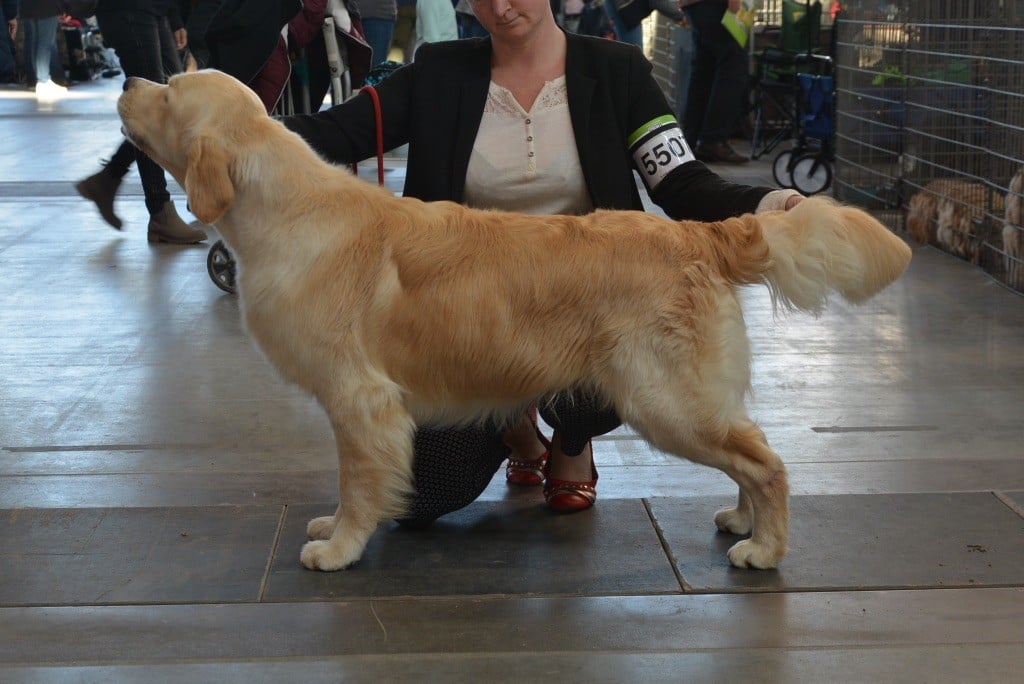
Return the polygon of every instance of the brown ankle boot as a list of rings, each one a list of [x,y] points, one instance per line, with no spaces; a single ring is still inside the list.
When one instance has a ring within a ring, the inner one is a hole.
[[[75,188],[81,196],[95,203],[102,217],[108,224],[117,229],[121,229],[122,221],[114,212],[114,200],[118,189],[121,183],[121,179],[108,174],[104,169],[74,184]]]
[[[735,164],[747,163],[749,159],[738,154],[727,142],[711,143],[706,143],[702,141],[695,147],[694,154],[698,160],[708,163],[713,163],[717,162]]]
[[[203,230],[186,224],[179,216],[172,201],[167,201],[164,206],[158,213],[151,215],[148,227],[147,239],[150,243],[193,244],[201,242],[207,238],[206,234]]]

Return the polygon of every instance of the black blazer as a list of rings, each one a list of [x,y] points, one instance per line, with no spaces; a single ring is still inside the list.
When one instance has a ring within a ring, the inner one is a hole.
[[[382,106],[385,150],[409,143],[408,161],[404,194],[426,200],[462,201],[467,168],[490,84],[491,38],[424,44],[418,51],[414,62],[397,70],[377,86]],[[672,112],[652,73],[652,66],[637,47],[604,39],[567,33],[566,81],[569,110],[584,177],[594,208],[642,210],[627,138],[643,124]],[[772,189],[738,185],[725,181],[696,160],[673,169],[650,195],[670,216],[679,219],[716,220],[756,210],[759,201]],[[329,161],[349,164],[376,155],[376,137],[373,104],[369,96],[363,93],[322,113],[284,117],[284,125],[300,134]]]

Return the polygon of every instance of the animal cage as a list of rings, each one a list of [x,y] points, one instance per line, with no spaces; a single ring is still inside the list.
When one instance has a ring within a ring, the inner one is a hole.
[[[905,226],[911,236],[976,264],[1011,287],[1024,292],[1024,271],[1022,264],[1021,187],[1024,183],[1024,64],[1024,3],[1013,0],[899,0],[891,4],[851,0],[837,21],[836,81],[837,87],[835,194],[842,199],[886,213],[893,223]]]

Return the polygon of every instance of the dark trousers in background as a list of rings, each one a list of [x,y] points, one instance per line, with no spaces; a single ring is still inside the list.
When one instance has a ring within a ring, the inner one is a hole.
[[[487,37],[489,33],[472,13],[456,12],[458,35],[460,39],[480,37]]]
[[[13,82],[17,80],[17,75],[14,43],[10,35],[8,28],[8,20],[15,18],[13,17],[6,17],[2,5],[0,5],[0,82]]]
[[[746,53],[722,25],[721,20],[727,6],[726,0],[704,0],[684,8],[692,27],[694,53],[684,121],[684,135],[691,145],[699,143],[712,144],[727,142],[741,113],[748,77],[748,58]]]
[[[108,13],[98,12],[97,17],[106,45],[114,49],[119,59],[125,77],[139,77],[164,84],[170,76],[181,71],[180,59],[175,46],[173,36],[166,18],[142,11],[117,11]],[[148,211],[151,215],[160,212],[170,198],[163,169],[125,140],[105,167],[108,172],[119,178],[125,175],[133,161],[137,162]]]
[[[363,18],[362,23],[363,31],[367,42],[371,47],[372,51],[370,64],[371,68],[387,60],[392,42],[395,25],[395,21],[388,19],[371,19]]]
[[[56,41],[59,22],[57,15],[42,19],[21,19],[19,24],[24,33],[23,54],[23,61],[27,85],[33,86],[38,82],[52,81],[62,84],[66,79]]]

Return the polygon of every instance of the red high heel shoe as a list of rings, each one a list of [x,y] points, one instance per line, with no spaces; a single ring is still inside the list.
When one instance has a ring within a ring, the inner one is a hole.
[[[506,467],[506,479],[508,484],[519,486],[536,486],[543,483],[546,476],[550,455],[551,443],[540,431],[537,425],[537,407],[531,407],[528,414],[533,423],[538,440],[544,445],[545,451],[538,460],[523,460],[510,457]]]
[[[544,483],[550,452],[546,450],[540,459],[529,461],[509,458],[506,468],[506,479],[508,484],[519,486],[535,486]]]
[[[551,509],[560,513],[571,513],[583,511],[593,507],[597,499],[596,488],[598,474],[593,459],[592,445],[588,443],[591,455],[591,465],[592,481],[570,481],[547,478],[544,487],[545,500]]]

